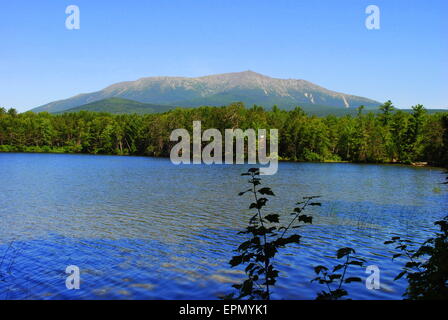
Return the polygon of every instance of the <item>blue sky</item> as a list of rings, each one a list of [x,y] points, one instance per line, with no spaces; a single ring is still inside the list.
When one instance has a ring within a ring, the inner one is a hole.
[[[30,1],[17,0],[0,3],[0,106],[15,107],[21,112],[42,104],[81,93],[95,91],[117,82],[158,75],[179,76],[199,76],[209,74],[251,70],[274,77],[305,79],[330,89],[383,101],[390,99],[399,107],[409,107],[420,102],[429,108],[448,107],[448,1],[362,0],[268,0],[188,0],[105,1],[101,0],[48,0]],[[81,30],[70,30],[65,29],[65,8],[72,4],[78,5],[81,13]],[[381,30],[367,30],[364,23],[366,18],[365,9],[370,4],[377,5],[381,11]]]

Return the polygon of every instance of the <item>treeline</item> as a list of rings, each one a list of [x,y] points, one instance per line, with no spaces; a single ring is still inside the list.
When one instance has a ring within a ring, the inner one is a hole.
[[[203,107],[191,109],[177,109],[161,114],[135,115],[137,114],[115,115],[103,113],[82,112],[54,115],[43,113],[36,114],[31,112],[19,114],[13,109],[0,108],[0,152],[55,152],[126,155],[169,156],[172,146],[176,143],[168,140],[173,129],[184,128],[192,132],[193,120],[202,120],[202,129],[216,128],[224,132],[225,129],[279,129],[279,155],[281,159],[297,161],[340,161],[385,163],[390,162],[410,163],[415,162],[428,162],[432,164],[446,166],[448,162],[448,113],[428,114],[422,105],[415,105],[410,113],[397,110],[389,100],[380,107],[380,113],[365,112],[362,106],[358,108],[357,116],[348,115],[343,117],[330,116],[322,117],[309,116],[299,107],[291,111],[284,111],[274,106],[269,112],[257,105],[246,109],[243,104],[237,103],[224,107]]]

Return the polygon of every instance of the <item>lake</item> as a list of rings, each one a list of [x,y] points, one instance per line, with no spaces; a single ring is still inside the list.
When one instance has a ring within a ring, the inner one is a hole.
[[[167,159],[136,157],[50,154],[0,154],[0,299],[215,299],[232,291],[231,285],[243,277],[241,269],[231,269],[228,263],[236,248],[246,237],[237,233],[244,228],[251,215],[248,209],[251,200],[249,196],[238,197],[238,192],[247,189],[247,178],[239,175],[250,167],[246,165],[174,165]],[[352,299],[400,299],[406,287],[406,280],[392,281],[400,271],[401,261],[392,262],[393,248],[382,243],[393,235],[400,235],[422,242],[436,230],[432,222],[445,216],[448,211],[447,185],[439,185],[445,178],[442,170],[434,168],[416,168],[407,166],[322,163],[280,163],[277,175],[263,177],[263,185],[271,187],[277,196],[268,202],[267,211],[280,213],[286,220],[296,201],[304,196],[321,195],[322,206],[310,209],[307,213],[314,216],[313,224],[300,228],[303,243],[284,249],[276,261],[281,272],[273,297],[279,299],[314,299],[317,293],[324,288],[310,280],[314,277],[313,266],[321,264],[333,266],[336,248],[351,246],[372,265],[377,265],[381,272],[381,290],[367,290],[363,282],[346,286]],[[79,266],[81,273],[81,290],[67,290],[65,268],[70,265]],[[353,276],[366,277],[365,269],[353,269]]]

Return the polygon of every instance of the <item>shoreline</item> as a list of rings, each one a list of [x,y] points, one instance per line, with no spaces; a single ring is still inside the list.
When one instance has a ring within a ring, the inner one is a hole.
[[[301,161],[286,159],[279,159],[278,162],[295,163],[324,163],[329,164],[333,163],[338,164],[344,163],[349,164],[379,165],[391,165],[404,166],[416,168],[435,168],[445,170],[448,168],[425,162],[404,163],[400,162],[357,162],[342,160],[338,161],[338,160],[311,161]],[[130,157],[140,157],[160,159],[169,159],[169,157],[162,156],[146,155],[105,154],[100,154],[76,152],[61,152],[51,151],[47,152],[29,151],[8,151],[0,150],[0,154],[16,153],[17,154],[53,154],[76,155],[105,156]]]

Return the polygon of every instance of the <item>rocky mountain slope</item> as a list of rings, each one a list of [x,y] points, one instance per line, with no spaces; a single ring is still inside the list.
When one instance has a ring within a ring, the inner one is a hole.
[[[346,108],[355,108],[362,104],[369,108],[379,106],[379,102],[366,98],[332,91],[305,80],[273,78],[250,71],[220,74],[195,78],[179,77],[154,77],[142,78],[138,80],[114,84],[100,91],[78,95],[70,98],[49,103],[31,110],[35,112],[47,111],[53,113],[66,110],[101,100],[116,97],[133,100],[137,102],[185,107],[194,107],[205,105],[220,106],[239,101],[249,106],[255,104],[270,107],[275,104],[282,108],[289,109],[302,104],[310,105]]]

